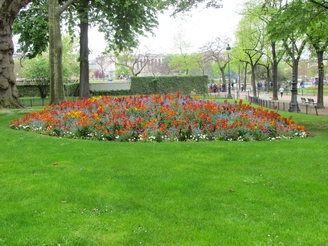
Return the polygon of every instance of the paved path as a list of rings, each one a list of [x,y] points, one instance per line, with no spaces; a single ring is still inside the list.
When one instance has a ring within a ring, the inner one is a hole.
[[[317,96],[312,94],[306,94],[302,95],[301,92],[297,97],[298,104],[301,111],[301,113],[316,114],[318,111],[318,115],[323,116],[328,116],[328,95],[324,95],[324,104],[325,108],[321,109],[317,109],[317,111],[316,111],[314,106],[312,105],[305,105],[307,104],[301,102],[301,97],[314,99],[315,103],[317,100]],[[287,93],[289,94],[285,93],[281,98],[280,93],[278,93],[278,100],[272,100],[276,102],[281,102],[288,103],[288,106],[291,101],[291,92]],[[261,99],[265,99],[264,92],[260,93],[260,97]],[[273,93],[269,94],[271,96],[270,99],[272,98],[272,94]]]
[[[324,104],[325,108],[323,109],[317,109],[317,112],[314,106],[310,105],[306,105],[301,103],[301,97],[310,98],[314,99],[314,101],[317,101],[317,96],[312,94],[303,94],[303,96],[301,91],[299,91],[299,94],[297,99],[301,113],[313,114],[316,115],[318,111],[318,116],[328,116],[328,95],[324,95]],[[281,97],[279,92],[278,94],[278,100],[272,100],[272,92],[270,92],[269,95],[269,100],[271,100],[276,103],[285,103],[285,107],[287,111],[289,107],[289,103],[291,102],[291,92],[287,93],[284,93],[282,97]],[[252,96],[254,95],[250,92],[240,92],[239,95],[238,99],[239,98],[244,100],[245,99],[247,95]],[[265,96],[264,91],[260,91],[259,98],[265,100]],[[226,97],[228,93],[220,93],[220,96]],[[233,91],[232,90],[232,95],[235,97],[233,98],[237,97],[237,93]]]

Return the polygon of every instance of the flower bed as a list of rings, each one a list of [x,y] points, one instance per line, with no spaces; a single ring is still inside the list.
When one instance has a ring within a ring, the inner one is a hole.
[[[43,134],[60,137],[85,139],[127,141],[184,141],[191,140],[195,141],[208,140],[236,140],[240,141],[261,140],[272,140],[284,138],[306,137],[307,133],[303,126],[296,124],[291,117],[289,119],[281,117],[277,112],[267,110],[261,107],[256,108],[249,104],[244,104],[241,100],[232,104],[227,102],[221,103],[209,100],[202,100],[198,97],[182,96],[177,93],[165,95],[146,95],[122,97],[100,97],[74,101],[65,101],[59,105],[50,105],[45,107],[43,111],[26,114],[21,118],[10,122],[10,128],[30,130]]]

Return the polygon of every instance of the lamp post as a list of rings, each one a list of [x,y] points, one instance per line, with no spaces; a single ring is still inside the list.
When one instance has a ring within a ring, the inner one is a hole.
[[[297,96],[298,92],[297,87],[297,82],[296,77],[297,71],[295,63],[296,63],[296,59],[294,58],[295,48],[295,44],[294,35],[292,32],[293,38],[292,45],[293,63],[292,81],[292,87],[291,91],[292,93],[290,105],[289,112],[300,112],[299,106],[297,100]]]
[[[229,78],[228,83],[228,93],[227,97],[228,99],[232,99],[233,98],[231,94],[231,88],[230,73],[230,54],[231,46],[230,48],[229,43],[226,48],[226,49],[228,53],[228,73],[229,77],[227,78]]]

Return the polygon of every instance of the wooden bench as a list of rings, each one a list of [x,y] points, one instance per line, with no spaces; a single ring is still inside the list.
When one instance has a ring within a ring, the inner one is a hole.
[[[307,98],[309,104],[316,105],[317,103],[313,100],[315,99]]]
[[[307,99],[302,97],[301,96],[301,100],[302,104],[308,104],[309,103]]]

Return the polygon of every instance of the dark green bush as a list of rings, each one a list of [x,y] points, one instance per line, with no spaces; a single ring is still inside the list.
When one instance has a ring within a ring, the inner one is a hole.
[[[67,96],[73,96],[75,97],[79,96],[79,83],[68,83],[70,84],[65,84],[65,92]]]
[[[17,89],[18,91],[19,97],[40,97],[41,99],[41,95],[39,90],[38,85],[17,85]]]
[[[163,94],[174,93],[178,91],[182,94],[185,95],[193,93],[198,94],[203,94],[207,92],[208,76],[161,76],[157,77],[131,77],[131,86],[130,90],[102,91],[90,91],[92,96],[98,96],[102,95],[109,96],[131,95],[146,94]],[[18,91],[20,97],[40,97],[40,93],[38,85],[17,85]],[[79,83],[70,83],[65,85],[65,92],[66,96],[79,97]]]
[[[39,85],[35,84],[29,84],[31,85],[24,84],[26,85],[17,85],[18,93],[19,93],[19,97],[40,97],[41,99],[41,94],[40,92]],[[68,84],[65,84],[65,95],[68,96],[72,96],[76,97],[79,96],[79,83],[72,83]],[[48,92],[46,96],[49,96],[49,89]]]
[[[93,96],[118,96],[131,95],[131,90],[122,90],[106,91],[102,90],[100,91],[90,91],[92,97]]]
[[[208,77],[206,76],[161,76],[157,77],[131,77],[131,93],[134,94],[158,94],[158,93],[162,94],[173,93],[178,91],[182,94],[189,94],[193,92],[197,94],[203,94],[207,91]]]

